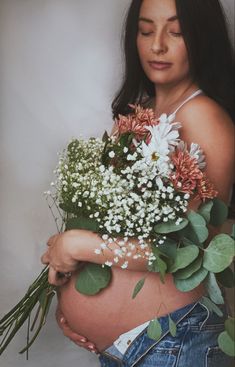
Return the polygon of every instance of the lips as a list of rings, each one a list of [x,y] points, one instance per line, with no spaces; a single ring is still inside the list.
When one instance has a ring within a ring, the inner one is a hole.
[[[171,67],[172,65],[172,63],[160,61],[152,61],[148,62],[149,64],[153,69],[160,70],[166,69]]]

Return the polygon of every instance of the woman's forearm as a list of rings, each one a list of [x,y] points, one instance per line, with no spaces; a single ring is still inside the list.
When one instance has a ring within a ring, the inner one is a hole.
[[[108,243],[102,239],[99,235],[93,232],[85,230],[73,230],[66,232],[70,237],[71,249],[73,258],[79,261],[91,262],[99,264],[105,264],[105,262],[112,262],[113,266],[122,267],[127,260],[128,262],[128,270],[141,271],[147,271],[147,259],[142,256],[142,257],[133,258],[133,256],[136,252],[136,250],[132,251],[131,256],[127,256],[120,258],[115,254],[115,250],[120,250],[120,245],[116,242]],[[140,246],[137,240],[131,240],[131,244],[135,244],[136,248],[143,253],[146,251],[150,251],[150,249],[141,250]],[[100,254],[96,253],[96,249],[101,249],[101,244],[105,244],[108,247],[102,246],[102,251]],[[130,243],[127,242],[126,245],[128,254],[128,247]],[[119,261],[115,263],[114,258],[119,259]]]

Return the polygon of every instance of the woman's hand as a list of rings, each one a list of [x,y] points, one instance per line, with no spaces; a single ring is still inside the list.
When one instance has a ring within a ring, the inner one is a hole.
[[[78,334],[73,331],[69,326],[63,314],[58,305],[56,312],[56,318],[58,325],[61,329],[62,330],[64,335],[67,337],[77,345],[86,349],[91,352],[98,354],[99,353],[95,346],[95,344],[87,340],[85,337]]]
[[[73,256],[74,240],[74,236],[68,231],[63,233],[54,235],[55,236],[50,237],[47,243],[48,247],[47,251],[43,254],[41,260],[43,264],[49,264],[49,272],[48,279],[49,283],[59,286],[65,284],[68,280],[72,272],[78,269],[78,262]]]

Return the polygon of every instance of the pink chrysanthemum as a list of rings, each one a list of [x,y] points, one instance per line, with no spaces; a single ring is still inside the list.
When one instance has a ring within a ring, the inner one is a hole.
[[[140,141],[144,139],[144,137],[149,138],[150,134],[146,127],[155,125],[159,124],[153,110],[149,108],[144,108],[139,105],[135,105],[129,104],[129,105],[134,111],[133,113],[126,115],[128,116],[119,115],[115,121],[117,129],[116,135],[119,136],[125,133],[130,132],[134,133],[136,141]]]
[[[204,201],[207,199],[212,199],[218,195],[218,192],[215,190],[213,185],[206,176],[204,173],[202,177],[197,183],[197,193],[198,191],[197,197]]]
[[[176,150],[171,157],[172,162],[175,168],[170,178],[175,188],[179,191],[184,192],[190,194],[194,194],[198,181],[202,179],[203,175],[201,171],[195,158],[190,156],[189,152],[185,150],[184,151]]]

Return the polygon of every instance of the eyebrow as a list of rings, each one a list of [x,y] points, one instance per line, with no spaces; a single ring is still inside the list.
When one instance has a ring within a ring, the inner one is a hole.
[[[142,21],[153,24],[154,22],[153,20],[148,18],[142,17],[141,18],[140,16],[139,21]],[[176,15],[173,16],[167,19],[167,21],[172,22],[178,19],[178,16]]]

